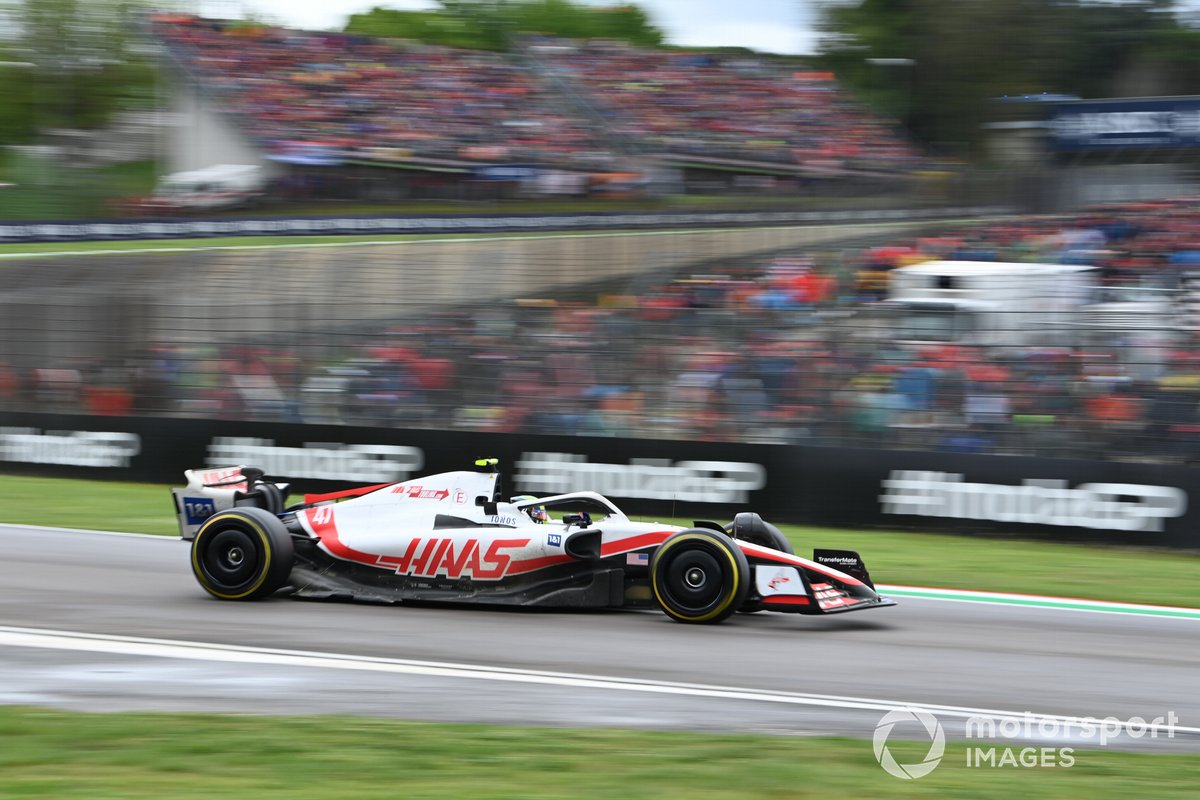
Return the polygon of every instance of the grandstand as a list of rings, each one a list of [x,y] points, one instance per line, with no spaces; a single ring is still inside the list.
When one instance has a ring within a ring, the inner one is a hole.
[[[271,171],[282,183],[320,194],[406,196],[455,182],[530,183],[549,172],[567,176],[640,175],[644,182],[675,169],[681,186],[698,177],[718,178],[704,185],[748,186],[728,176],[759,176],[793,189],[799,180],[847,180],[901,176],[917,164],[916,152],[885,126],[842,96],[832,75],[787,69],[755,58],[645,50],[611,43],[531,39],[504,54],[324,32],[306,32],[162,13],[151,18],[147,29],[163,46],[176,85],[172,92],[176,112],[190,123],[174,128],[167,149],[168,171],[175,172],[225,163],[257,164]]]
[[[757,170],[772,166],[801,173],[869,170],[899,172],[914,166],[917,153],[880,122],[841,95],[832,73],[791,70],[746,56],[724,57],[705,53],[652,51],[614,42],[574,42],[541,38],[526,45],[539,54],[538,62],[566,80],[600,110],[612,136],[634,140],[668,162],[681,166]]]

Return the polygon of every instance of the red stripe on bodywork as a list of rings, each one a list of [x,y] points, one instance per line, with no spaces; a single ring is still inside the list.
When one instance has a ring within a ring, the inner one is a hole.
[[[646,547],[659,545],[676,531],[655,531],[603,543],[601,547],[601,556],[606,557],[642,549]]]
[[[313,533],[320,539],[323,546],[333,555],[342,559],[374,566],[382,566],[380,562],[381,556],[354,549],[344,544],[340,539],[334,518],[333,507],[329,506],[319,507],[303,511],[304,517]]]
[[[608,557],[659,545],[676,531],[654,531],[603,543],[601,547],[601,557]],[[510,575],[526,573],[577,560],[563,553],[511,562],[505,574]]]
[[[774,595],[763,599],[764,604],[787,605],[810,605],[810,599],[805,596],[796,596]]]
[[[306,494],[303,501],[307,504],[312,504],[348,498],[358,497],[395,485],[394,483],[387,483],[375,485],[355,488],[339,491],[321,494]]]
[[[561,554],[528,559],[510,562],[509,567],[505,572],[506,576],[526,573],[576,560],[570,556]]]
[[[801,557],[742,541],[735,540],[746,555],[762,560],[795,566],[830,577],[846,585],[863,585],[862,581],[847,574]]]
[[[312,531],[320,540],[323,547],[334,556],[345,560],[385,569],[396,570],[400,557],[368,553],[350,547],[341,541],[334,519],[334,506],[325,505],[303,511],[303,517]],[[491,580],[551,565],[543,562],[552,559],[571,560],[568,555],[554,556],[543,559],[532,559],[522,562],[508,562],[506,554],[495,560],[508,567],[494,575],[472,576],[482,580]],[[424,571],[432,565],[434,573],[438,571],[441,559],[450,543],[449,539],[435,539],[423,539],[425,548],[436,546],[437,550],[424,563]],[[505,547],[522,547],[528,545],[529,539],[514,540],[494,540],[491,545]]]

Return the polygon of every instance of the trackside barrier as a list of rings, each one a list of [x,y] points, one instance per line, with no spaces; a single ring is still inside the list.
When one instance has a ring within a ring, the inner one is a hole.
[[[386,216],[266,218],[214,218],[200,219],[77,221],[43,221],[0,224],[0,243],[15,243],[224,237],[233,236],[302,236],[325,235],[515,233],[526,231],[583,230],[620,230],[787,225],[822,225],[890,221],[913,221],[977,217],[1008,213],[1006,208],[991,206],[970,207],[823,211],[702,212],[617,213],[613,212],[549,215]]]
[[[1200,470],[1188,466],[798,446],[394,429],[145,417],[98,417],[0,412],[0,473],[179,483],[185,468],[243,463],[262,467],[270,476],[289,479],[302,491],[407,480],[426,474],[467,468],[479,456],[499,457],[505,474],[504,493],[547,495],[590,488],[612,497],[627,512],[643,516],[726,519],[738,511],[754,510],[775,521],[842,527],[932,530],[963,534],[1017,535],[1071,541],[1200,549]]]

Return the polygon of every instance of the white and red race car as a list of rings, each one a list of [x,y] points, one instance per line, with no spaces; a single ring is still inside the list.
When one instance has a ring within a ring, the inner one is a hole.
[[[188,486],[173,490],[182,537],[192,541],[191,562],[197,580],[208,593],[223,600],[251,600],[288,590],[294,596],[393,602],[420,601],[574,608],[661,608],[671,619],[691,623],[716,623],[736,612],[769,611],[822,614],[894,605],[895,601],[877,595],[861,559],[854,551],[816,550],[812,560],[797,556],[781,532],[752,512],[740,513],[727,525],[699,520],[690,528],[630,520],[613,502],[595,492],[581,491],[547,497],[520,496],[501,500],[495,459],[483,459],[474,471],[449,472],[402,482],[305,497],[305,502],[285,507],[288,485],[265,480],[261,470],[243,466],[187,471]]]

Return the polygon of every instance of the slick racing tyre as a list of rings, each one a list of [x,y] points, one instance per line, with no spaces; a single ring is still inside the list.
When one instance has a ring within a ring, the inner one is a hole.
[[[199,584],[214,597],[225,600],[253,600],[271,595],[286,583],[293,564],[294,552],[291,536],[277,517],[260,508],[240,507],[221,512],[209,518],[198,531],[192,545],[192,569]]]
[[[794,550],[790,542],[777,527],[764,521],[757,513],[749,512],[737,513],[733,521],[726,527],[726,531],[735,539],[766,547],[793,555]],[[741,613],[756,613],[764,609],[763,599],[758,596],[756,591],[751,591],[748,597],[738,610]]]
[[[750,587],[748,562],[741,550],[729,536],[716,531],[696,528],[682,531],[670,537],[655,551],[650,564],[651,587],[655,598],[665,613],[675,621],[689,623],[714,623],[722,621],[741,607]]]

